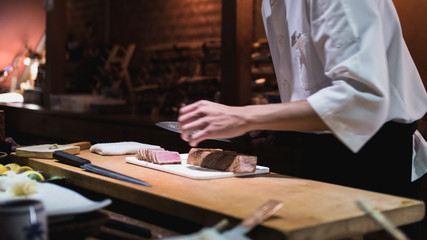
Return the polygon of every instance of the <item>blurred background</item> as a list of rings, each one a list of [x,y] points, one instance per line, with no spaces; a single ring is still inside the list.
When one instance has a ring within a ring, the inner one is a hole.
[[[147,116],[152,122],[162,119],[175,119],[180,106],[201,99],[206,99],[234,105],[261,104],[279,101],[274,71],[260,13],[261,0],[228,1],[224,0],[130,0],[122,1],[100,0],[1,0],[0,5],[0,24],[1,28],[0,49],[0,103],[11,103],[34,104],[33,108],[61,112],[100,114],[126,114]],[[404,35],[422,78],[427,82],[427,31],[423,26],[427,1],[394,0],[401,20]],[[426,136],[424,120],[419,123],[419,130]]]

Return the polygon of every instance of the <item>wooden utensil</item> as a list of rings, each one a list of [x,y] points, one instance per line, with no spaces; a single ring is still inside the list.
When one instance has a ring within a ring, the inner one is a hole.
[[[360,209],[361,209],[371,216],[375,221],[383,227],[385,231],[386,231],[397,240],[408,240],[408,237],[401,231],[396,227],[380,212],[375,210],[367,203],[361,199],[356,199],[356,203]]]
[[[49,159],[53,158],[53,152],[57,150],[59,150],[72,154],[79,154],[81,150],[88,149],[92,145],[88,142],[75,142],[77,143],[73,143],[64,145],[50,144],[46,144],[30,146],[16,148],[16,156],[22,157],[43,158]]]
[[[259,224],[279,210],[283,206],[282,202],[275,200],[269,200],[260,207],[253,213],[249,216],[244,219],[239,225],[230,230],[224,232],[222,235],[228,239],[247,239],[243,236],[247,233],[253,228]]]

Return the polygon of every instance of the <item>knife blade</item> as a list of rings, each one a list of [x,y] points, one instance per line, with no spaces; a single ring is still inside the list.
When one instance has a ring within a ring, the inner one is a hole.
[[[178,133],[180,133],[179,126],[178,122],[170,121],[161,121],[163,122],[159,122],[155,123],[155,125],[167,130],[172,131]]]
[[[90,160],[86,159],[58,150],[53,152],[53,158],[57,159],[60,162],[70,165],[82,168],[91,172],[99,174],[105,176],[120,180],[145,186],[150,187],[152,186],[146,182],[126,175],[107,169],[97,166],[92,164]]]
[[[175,121],[161,121],[163,122],[159,122],[155,123],[155,125],[167,130],[172,131],[178,133],[180,133],[179,127],[179,123]],[[220,138],[222,139],[213,139],[211,140],[216,140],[226,142],[231,142],[231,139],[224,139]],[[194,131],[192,134],[193,134],[199,131]]]

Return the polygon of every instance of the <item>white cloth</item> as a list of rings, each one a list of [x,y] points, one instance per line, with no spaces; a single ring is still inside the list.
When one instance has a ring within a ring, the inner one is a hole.
[[[216,229],[212,228],[204,228],[199,231],[195,233],[187,235],[182,236],[170,237],[163,240],[251,240],[243,234],[239,235],[227,236],[218,232]]]
[[[160,146],[155,145],[145,144],[137,142],[115,142],[113,143],[101,143],[95,144],[91,146],[90,151],[91,152],[97,153],[101,155],[118,155],[135,154],[137,150],[147,148],[160,148]]]
[[[358,152],[369,139],[388,121],[411,123],[421,118],[427,111],[427,95],[422,82],[402,36],[400,24],[395,8],[391,0],[310,0],[306,1],[284,0],[263,0],[262,13],[277,78],[282,101],[286,102],[306,99],[331,130],[333,134],[354,152]],[[427,151],[423,145],[419,145],[414,154],[415,179],[427,172],[427,156],[417,155]]]
[[[412,179],[410,180],[414,181],[418,179],[424,175],[427,171],[427,143],[421,134],[417,131],[416,131],[414,135],[414,150],[412,162]]]

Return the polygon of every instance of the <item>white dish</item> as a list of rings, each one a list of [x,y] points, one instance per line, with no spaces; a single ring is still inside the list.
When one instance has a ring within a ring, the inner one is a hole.
[[[50,183],[38,183],[37,189],[37,193],[30,196],[27,198],[41,200],[44,204],[46,213],[50,217],[63,215],[67,215],[83,213],[93,211],[102,208],[112,203],[111,199],[106,199],[102,201],[93,201],[72,190]],[[9,198],[5,198],[0,196],[0,202],[3,201],[22,198],[23,197]]]
[[[166,164],[162,165],[156,164],[141,160],[136,159],[136,157],[126,157],[126,162],[149,168],[158,170],[182,176],[195,179],[212,179],[221,178],[234,177],[254,175],[260,174],[269,173],[269,168],[262,166],[257,166],[255,173],[237,173],[215,170],[192,165],[186,164],[186,159],[189,154],[181,154],[182,164]]]

